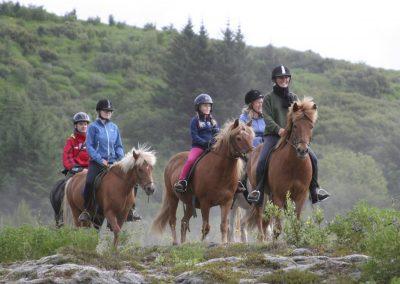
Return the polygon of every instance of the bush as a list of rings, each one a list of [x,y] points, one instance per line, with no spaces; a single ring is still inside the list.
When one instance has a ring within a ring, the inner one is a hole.
[[[366,203],[358,203],[353,210],[349,212],[346,216],[337,216],[328,229],[338,237],[335,243],[337,250],[344,249],[365,253],[372,257],[370,261],[365,265],[363,277],[367,280],[374,280],[380,282],[387,282],[392,278],[399,275],[400,271],[400,212],[392,209],[381,209],[373,207]]]

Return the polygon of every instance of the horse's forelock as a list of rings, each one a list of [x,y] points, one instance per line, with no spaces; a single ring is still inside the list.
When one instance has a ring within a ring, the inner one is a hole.
[[[138,166],[142,166],[145,162],[150,165],[154,166],[156,162],[156,159],[155,152],[150,150],[150,147],[149,147],[145,145],[139,145],[137,150],[134,146],[129,152],[128,152],[122,160],[113,165],[113,166],[117,166],[121,168],[122,171],[126,173],[131,169],[137,165]],[[133,150],[137,155],[137,159],[135,159],[133,155]]]
[[[282,137],[280,139],[277,144],[275,148],[279,148],[289,137],[291,133],[293,125],[293,122],[305,116],[309,119],[310,119],[313,124],[315,124],[318,116],[318,112],[316,108],[315,106],[314,108],[315,103],[312,97],[304,97],[301,101],[297,101],[290,106],[287,115],[286,134]],[[297,104],[298,108],[298,110],[294,112],[293,109],[294,104]]]

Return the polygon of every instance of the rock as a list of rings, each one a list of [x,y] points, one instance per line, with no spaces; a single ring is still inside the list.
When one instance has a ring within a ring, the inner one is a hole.
[[[242,260],[242,258],[236,257],[227,257],[225,258],[221,258],[211,259],[207,261],[200,263],[199,263],[194,266],[200,267],[211,263],[220,262],[230,262],[230,263],[234,262],[238,262]]]
[[[179,275],[175,278],[175,283],[188,284],[199,284],[204,283],[204,279],[203,281],[200,276],[191,271],[187,272],[185,272]]]
[[[354,255],[350,255],[341,257],[334,258],[335,260],[340,261],[348,262],[353,263],[363,263],[367,261],[368,261],[369,257],[365,255],[357,254],[352,254]]]
[[[291,256],[298,256],[311,255],[313,254],[311,250],[304,248],[297,248],[292,251]]]

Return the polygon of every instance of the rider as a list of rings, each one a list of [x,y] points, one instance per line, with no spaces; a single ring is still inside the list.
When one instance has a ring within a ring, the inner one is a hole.
[[[87,210],[88,210],[89,201],[96,176],[103,170],[124,157],[124,152],[121,137],[119,131],[118,126],[111,121],[111,117],[113,112],[113,107],[111,101],[107,99],[103,99],[98,101],[96,108],[98,114],[98,118],[94,122],[89,125],[86,138],[87,150],[90,157],[89,165],[84,192],[84,209],[79,217],[79,221],[90,221],[91,217]]]
[[[77,112],[73,117],[74,128],[74,132],[66,141],[63,152],[63,161],[64,169],[63,173],[72,175],[83,170],[83,169],[88,167],[89,161],[89,156],[86,149],[86,144],[85,142],[87,129],[90,122],[90,116],[84,112]]]
[[[176,192],[183,193],[186,191],[187,183],[187,175],[190,169],[199,156],[215,142],[214,137],[219,131],[218,125],[215,119],[211,116],[213,102],[212,98],[207,94],[200,94],[194,100],[196,115],[191,119],[190,126],[192,141],[192,147],[189,153],[188,158],[182,170],[178,180],[174,186]]]
[[[272,70],[273,91],[268,94],[264,97],[263,108],[263,114],[266,125],[264,135],[264,143],[257,166],[256,173],[257,187],[248,195],[248,200],[251,202],[260,203],[260,191],[263,192],[267,159],[268,154],[278,141],[285,134],[286,118],[289,106],[294,102],[298,100],[297,96],[293,93],[289,91],[289,85],[291,81],[291,74],[288,68],[282,65],[279,65]],[[314,152],[310,149],[309,151],[313,169],[312,180],[309,188],[311,199],[313,204],[326,199],[330,195],[324,190],[318,187],[318,169],[317,158]]]
[[[262,112],[262,106],[264,97],[259,90],[251,90],[246,93],[245,98],[245,102],[246,106],[242,111],[242,113],[238,119],[244,123],[247,123],[251,121],[253,129],[255,133],[255,137],[253,141],[253,146],[256,147],[263,142],[263,136],[265,128],[265,123]],[[245,173],[241,181],[241,185],[240,189],[244,191],[247,197],[248,193],[246,186],[247,182],[247,174]]]

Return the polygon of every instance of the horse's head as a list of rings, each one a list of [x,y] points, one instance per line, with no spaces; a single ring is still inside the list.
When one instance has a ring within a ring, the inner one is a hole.
[[[288,115],[287,136],[285,139],[289,144],[295,148],[297,157],[301,159],[305,159],[309,151],[309,147],[312,139],[312,131],[317,119],[317,105],[313,102],[311,98],[306,97],[301,102],[296,102],[290,107]]]
[[[133,158],[136,160],[134,168],[136,175],[136,179],[137,177],[136,183],[140,185],[147,195],[153,194],[155,190],[155,187],[152,175],[153,169],[155,162],[155,155],[151,152],[135,151],[135,148],[132,152]]]
[[[232,157],[239,157],[253,150],[253,140],[255,135],[253,130],[251,126],[251,121],[250,124],[245,124],[240,122],[237,118],[234,122],[228,122],[218,135],[216,144],[214,145],[214,149],[221,148],[222,145],[227,145],[229,152]]]

